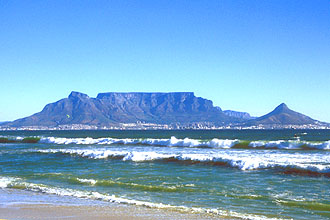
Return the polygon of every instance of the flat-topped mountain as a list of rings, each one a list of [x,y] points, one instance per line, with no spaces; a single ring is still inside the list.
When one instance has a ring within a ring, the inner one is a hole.
[[[249,113],[245,112],[242,112],[230,110],[224,110],[223,112],[227,115],[231,117],[243,119],[247,120],[249,119],[253,119],[256,117],[252,117]]]
[[[252,125],[261,125],[259,124],[266,125],[303,125],[319,123],[319,122],[307,116],[289,109],[287,105],[283,103],[278,106],[271,112],[263,116],[257,118],[248,122],[247,123],[247,124]]]
[[[283,103],[277,107],[270,113],[257,118],[253,118],[247,113],[228,110],[224,111],[219,107],[213,105],[212,101],[201,97],[197,97],[191,92],[151,93],[134,92],[130,93],[119,93],[115,92],[103,93],[98,94],[96,98],[92,98],[85,94],[77,92],[72,92],[68,97],[53,103],[47,104],[42,111],[31,116],[1,124],[2,127],[27,127],[31,126],[38,127],[56,127],[64,125],[87,125],[101,127],[120,126],[123,124],[147,124],[172,125],[187,127],[191,125],[205,126],[214,127],[235,127],[260,126],[267,127],[289,125],[321,125],[322,123],[302,114],[291,110]]]
[[[66,124],[84,124],[102,126],[106,126],[121,123],[138,123],[136,122],[165,124],[178,123],[184,124],[189,123],[208,122],[219,125],[233,121],[238,123],[240,119],[234,119],[226,115],[218,108],[214,107],[212,101],[203,98],[197,97],[191,92],[155,93],[99,93],[96,98],[92,98],[85,94],[77,92],[71,92],[68,98],[62,99],[56,102],[46,105],[42,111],[31,116],[13,121],[8,125],[17,127],[22,126],[56,126]]]

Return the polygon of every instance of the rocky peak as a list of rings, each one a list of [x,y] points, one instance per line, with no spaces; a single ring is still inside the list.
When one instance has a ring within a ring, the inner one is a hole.
[[[273,113],[279,113],[284,112],[291,111],[285,103],[281,103],[280,105],[276,107],[273,111]]]
[[[70,99],[86,99],[90,97],[86,94],[74,91],[72,91],[68,97]]]
[[[275,108],[275,109],[280,110],[288,110],[289,109],[287,105],[285,103],[281,103],[280,105]]]

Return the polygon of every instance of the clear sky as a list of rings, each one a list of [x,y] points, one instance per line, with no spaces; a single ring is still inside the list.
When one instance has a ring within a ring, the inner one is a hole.
[[[197,96],[210,99],[223,109],[245,111],[255,116],[262,116],[284,101],[290,108],[319,120],[330,122],[330,0],[275,0],[271,1],[255,0],[134,0],[103,1],[85,0],[21,0],[0,0],[0,121],[12,120],[39,112],[46,104],[67,97],[72,90],[83,92],[94,98],[99,92],[167,92],[192,91]]]

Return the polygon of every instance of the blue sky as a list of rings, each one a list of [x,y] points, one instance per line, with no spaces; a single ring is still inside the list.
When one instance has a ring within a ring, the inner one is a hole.
[[[301,112],[319,120],[330,122],[330,2],[326,0],[289,0],[264,1],[216,0],[191,0],[123,1],[43,0],[0,0],[0,68],[1,86],[0,121],[12,120],[41,111],[45,104],[67,97],[71,91],[79,91],[94,97],[100,92],[159,92],[192,91],[195,95],[209,99],[222,108],[249,112],[255,116],[262,116],[284,101],[291,109]]]

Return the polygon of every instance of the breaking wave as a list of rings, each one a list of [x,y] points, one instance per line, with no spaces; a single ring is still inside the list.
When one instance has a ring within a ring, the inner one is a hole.
[[[122,150],[105,148],[103,149],[53,149],[37,150],[38,153],[56,153],[72,155],[94,159],[118,159],[123,161],[142,162],[154,161],[169,162],[179,162],[196,164],[196,163],[225,166],[236,168],[245,171],[249,170],[268,169],[276,169],[286,173],[294,174],[319,175],[330,177],[330,158],[328,154],[317,153],[309,154],[300,154],[271,151],[256,151],[252,152],[248,150],[242,150],[230,151],[222,150],[212,151],[204,149],[191,152],[187,152],[175,150],[171,151],[162,151],[156,152],[151,150],[137,149],[135,151],[129,150]]]
[[[156,185],[142,184],[131,182],[119,181],[119,179],[100,179],[84,178],[80,178],[65,174],[61,173],[40,173],[34,175],[41,176],[46,178],[50,178],[58,180],[62,182],[67,182],[75,184],[93,186],[109,187],[116,186],[127,188],[136,189],[146,191],[169,192],[192,192],[196,190],[191,187],[195,187],[195,185],[191,183],[183,184],[170,184],[166,182],[161,183]]]
[[[189,207],[183,206],[178,206],[167,204],[150,202],[124,198],[94,191],[85,191],[66,188],[61,188],[42,184],[38,184],[26,182],[20,178],[6,177],[0,177],[0,188],[9,188],[25,190],[61,196],[68,196],[95,200],[99,200],[107,202],[119,203],[124,204],[142,206],[152,208],[188,212],[193,213],[210,214],[222,216],[238,218],[245,219],[261,220],[272,219],[274,220],[278,218],[268,218],[268,217],[250,214],[244,214],[236,212],[218,209],[206,208]]]
[[[245,141],[234,139],[235,140],[225,139],[219,139],[215,138],[211,140],[206,141],[188,138],[180,139],[173,136],[169,139],[154,139],[150,138],[144,139],[131,139],[127,138],[123,139],[109,138],[71,138],[49,137],[44,137],[40,139],[40,143],[46,143],[66,145],[72,144],[81,145],[125,145],[140,145],[157,146],[180,147],[212,148],[221,148],[225,149],[230,148],[236,148],[240,149],[249,148],[254,149],[258,148],[263,149],[295,149],[318,150],[330,150],[330,141],[320,142],[314,142],[291,140],[263,141]]]
[[[147,185],[129,182],[123,182],[111,180],[104,180],[86,179],[76,178],[71,181],[76,182],[83,184],[95,186],[117,186],[129,188],[138,189],[145,191],[170,192],[175,192],[186,191],[184,192],[191,191],[195,191],[188,187],[195,186],[193,185],[186,184],[166,186],[162,184],[156,186],[154,185]]]

